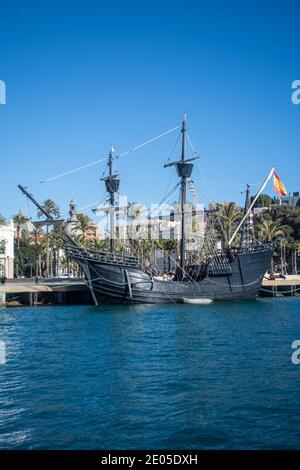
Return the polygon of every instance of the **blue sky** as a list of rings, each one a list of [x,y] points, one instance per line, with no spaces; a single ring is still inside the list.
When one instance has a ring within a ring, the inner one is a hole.
[[[103,2],[99,1],[13,1],[0,3],[0,79],[7,83],[7,104],[0,106],[0,151],[1,165],[0,212],[8,217],[21,207],[28,213],[27,203],[17,188],[18,183],[28,185],[105,156],[112,141],[118,154],[179,124],[183,111],[187,111],[189,132],[200,159],[192,177],[205,204],[210,200],[242,200],[241,191],[246,183],[259,183],[273,165],[289,191],[299,190],[299,143],[300,106],[291,104],[291,82],[300,78],[299,32],[300,14],[299,2],[293,1],[184,1]],[[176,132],[116,162],[122,179],[121,190],[132,201],[140,201],[146,204],[159,202],[176,179],[174,170],[163,168],[178,136]],[[50,196],[65,210],[70,199],[74,194],[80,207],[103,198],[105,194],[103,183],[98,182],[106,164],[101,164],[46,184],[35,186],[31,189],[40,201]]]

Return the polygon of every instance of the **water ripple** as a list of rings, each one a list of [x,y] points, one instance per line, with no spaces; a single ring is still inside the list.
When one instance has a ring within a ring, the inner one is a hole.
[[[182,448],[227,449],[300,448],[299,418],[300,412],[300,368],[291,363],[291,343],[300,337],[300,298],[212,304],[208,306],[177,305],[173,306],[95,307],[86,306],[6,309],[0,313],[0,339],[7,342],[7,364],[0,367],[0,449],[95,449]]]

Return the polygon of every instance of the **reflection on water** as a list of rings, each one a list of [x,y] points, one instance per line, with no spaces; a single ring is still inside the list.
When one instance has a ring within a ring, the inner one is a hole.
[[[73,449],[203,448],[210,449],[237,448],[300,448],[300,436],[298,432],[300,413],[300,368],[291,363],[291,343],[300,337],[300,300],[291,298],[199,305],[151,306],[50,307],[7,309],[0,313],[0,340],[5,340],[7,347],[7,364],[0,367],[0,448],[46,449]]]

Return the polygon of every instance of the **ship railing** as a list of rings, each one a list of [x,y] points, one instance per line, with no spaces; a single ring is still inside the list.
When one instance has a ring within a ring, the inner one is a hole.
[[[262,243],[262,244],[245,247],[231,247],[229,252],[233,255],[241,255],[246,254],[259,253],[271,251],[274,249],[274,244],[271,242],[265,242],[267,243]]]
[[[134,267],[140,267],[140,262],[138,257],[116,253],[113,253],[88,249],[83,248],[69,245],[67,245],[66,250],[66,255],[69,257],[79,259],[86,261],[92,261],[101,262],[109,264],[120,265],[124,265]]]

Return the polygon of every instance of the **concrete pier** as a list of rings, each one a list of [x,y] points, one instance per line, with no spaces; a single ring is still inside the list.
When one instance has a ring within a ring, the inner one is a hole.
[[[300,296],[300,276],[296,276],[289,275],[291,276],[286,276],[286,279],[282,279],[268,280],[264,279],[262,285],[261,291],[260,292],[260,296],[264,297],[267,296],[272,297],[295,296]]]
[[[36,283],[35,279],[15,279],[13,280],[8,280],[4,285],[0,285],[0,304],[8,306],[16,306],[27,305],[31,306],[55,304],[90,304],[92,303],[89,289],[88,289],[84,280],[82,279],[41,279]]]
[[[84,305],[94,304],[91,297],[90,291],[86,285],[84,279],[67,279],[58,278],[54,279],[39,279],[37,283],[32,279],[20,279],[8,280],[4,285],[0,285],[0,306],[18,306],[27,305],[31,306],[46,305],[73,304],[86,304]],[[287,279],[263,280],[262,287],[259,296],[266,297],[300,296],[300,276],[287,276]]]

